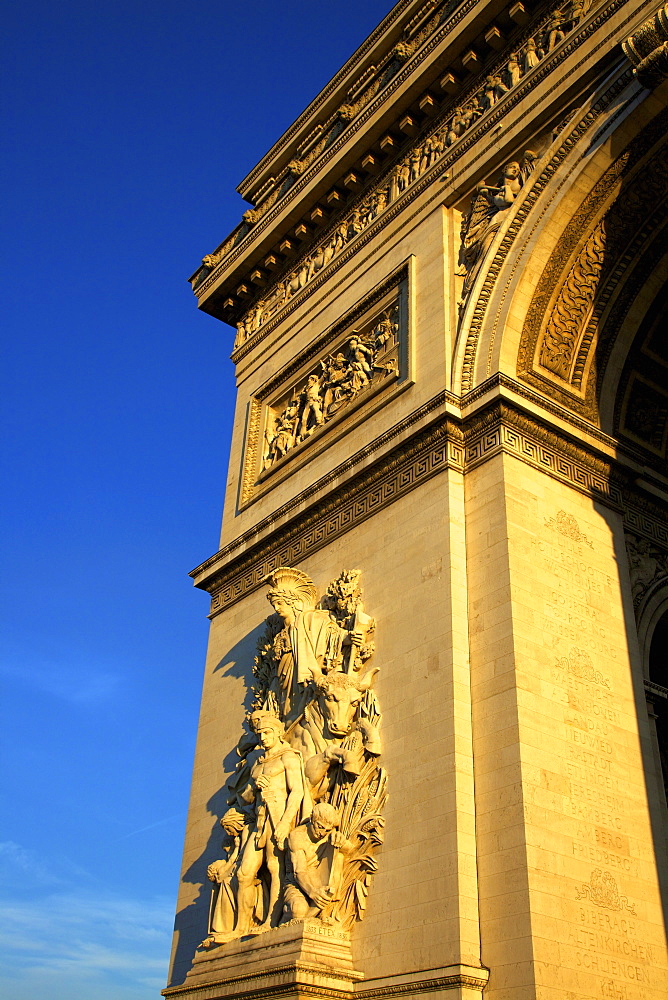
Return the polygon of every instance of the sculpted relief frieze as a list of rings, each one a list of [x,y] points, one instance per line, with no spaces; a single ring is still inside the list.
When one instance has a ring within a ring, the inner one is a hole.
[[[253,668],[252,706],[237,748],[239,763],[227,786],[228,808],[221,819],[225,857],[210,864],[207,874],[214,887],[208,933],[200,948],[209,951],[239,938],[264,932],[283,924],[307,919],[348,930],[363,917],[372,877],[377,868],[375,854],[382,843],[387,777],[380,763],[380,713],[373,686],[379,668],[369,665],[375,651],[374,638],[376,623],[363,608],[359,569],[343,571],[319,600],[313,582],[303,571],[281,566],[264,578],[273,612],[267,620]]]
[[[326,431],[373,397],[406,378],[408,325],[407,304],[407,268],[403,268],[339,323],[313,346],[270,380],[252,400],[242,490],[242,503],[251,500],[257,488],[270,483],[270,477],[293,457],[302,453],[308,442],[312,444]]]
[[[594,5],[590,0],[568,0],[536,22],[517,41],[515,47],[494,65],[491,72],[459,97],[459,102],[437,126],[421,137],[413,147],[402,155],[340,219],[320,242],[294,267],[275,282],[269,292],[252,304],[238,324],[234,347],[236,351],[269,322],[351,244],[407,192],[465,136],[481,119],[504,101],[571,33]],[[521,165],[521,184],[527,178],[532,152],[528,150]],[[514,188],[518,177],[503,177],[499,183],[500,188]],[[225,246],[230,250],[236,239],[232,238]],[[217,252],[216,261],[223,260],[222,250]],[[494,205],[495,210],[501,211],[504,206]],[[205,259],[213,267],[213,257]]]
[[[267,410],[262,470],[267,470],[358,398],[366,390],[398,373],[399,323],[399,304],[395,302],[384,310],[361,331],[355,331],[340,345],[322,359],[301,384],[297,384],[289,393]]]

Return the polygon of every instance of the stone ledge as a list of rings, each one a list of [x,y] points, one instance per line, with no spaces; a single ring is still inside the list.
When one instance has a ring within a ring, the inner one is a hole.
[[[482,967],[459,964],[436,969],[423,971],[412,976],[401,975],[359,984],[355,991],[355,997],[367,1000],[389,996],[410,996],[449,990],[475,990],[482,993],[489,979],[489,970]],[[431,974],[428,978],[424,978],[427,973]]]
[[[403,974],[363,983],[362,974],[353,970],[350,955],[350,934],[334,929],[334,938],[322,937],[322,929],[309,920],[300,925],[287,925],[253,938],[246,938],[226,944],[224,954],[196,957],[194,966],[184,984],[162,990],[162,996],[185,998],[189,1000],[230,1000],[252,996],[294,998],[306,996],[338,1000],[354,997],[364,1000],[395,996],[415,996],[431,993],[456,990],[461,997],[471,997],[471,990],[481,994],[488,983],[489,969],[459,964],[409,975]],[[311,949],[317,949],[316,963],[297,961],[285,964],[288,955],[304,954],[312,958]],[[242,967],[247,970],[245,974],[239,974]],[[323,951],[325,940],[329,945]]]

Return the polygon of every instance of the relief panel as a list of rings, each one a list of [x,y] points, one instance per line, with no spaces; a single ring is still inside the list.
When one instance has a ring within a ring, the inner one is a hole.
[[[261,388],[251,402],[240,504],[248,503],[291,472],[298,457],[308,461],[335,440],[334,427],[338,426],[340,432],[368,416],[374,407],[366,404],[382,405],[393,395],[387,391],[408,386],[408,264],[404,266],[376,289]]]

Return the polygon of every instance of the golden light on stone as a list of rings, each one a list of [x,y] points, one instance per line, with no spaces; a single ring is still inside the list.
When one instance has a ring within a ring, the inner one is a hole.
[[[668,474],[668,247],[668,6],[629,0],[581,0],[541,5],[410,0],[397,6],[324,91],[238,187],[252,207],[191,279],[200,308],[237,327],[231,349],[239,386],[220,548],[191,573],[196,586],[209,593],[211,626],[168,997],[366,999],[444,993],[453,1000],[663,1000],[668,974],[660,886],[668,884],[666,780],[668,776]]]

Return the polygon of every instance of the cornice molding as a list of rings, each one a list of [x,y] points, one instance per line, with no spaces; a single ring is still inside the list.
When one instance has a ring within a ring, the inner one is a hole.
[[[366,989],[362,987],[355,990],[355,997],[364,1000],[376,1000],[383,997],[396,997],[409,996],[460,988],[474,989],[482,992],[487,984],[490,972],[486,969],[475,969],[471,967],[466,967],[466,972],[459,972],[416,982],[410,982]]]
[[[443,393],[411,417],[416,422],[432,409],[435,416],[427,425],[327,495],[303,510],[308,497],[339,478],[340,467],[328,476],[247,532],[190,573],[198,586],[212,594],[211,618],[261,586],[264,577],[278,565],[295,565],[447,468],[464,475],[501,454],[509,455],[619,513],[633,526],[642,522],[655,540],[661,539],[661,506],[640,498],[631,469],[594,446],[583,444],[576,434],[549,424],[546,420],[499,396],[463,420],[445,411],[446,397]],[[392,430],[406,429],[407,421]],[[294,513],[289,525],[283,522]]]
[[[378,243],[377,237],[425,191],[441,176],[447,173],[462,155],[477,145],[507,113],[527,97],[529,89],[518,87],[496,115],[489,112],[451,148],[452,154],[446,153],[401,195],[389,204],[385,211],[347,244],[345,248],[302,289],[291,297],[267,322],[240,344],[235,343],[231,357],[237,365],[275,330],[318,289],[331,280],[334,275],[366,246],[374,240],[376,248],[384,246],[389,237]],[[404,219],[404,223],[407,227],[436,200],[444,201],[444,191],[436,187],[430,198]],[[350,215],[376,189],[388,184],[388,177],[394,168],[394,163],[377,185],[363,193],[348,209]],[[324,244],[330,239],[337,225],[332,225],[318,244],[313,245],[290,269],[296,269],[305,265],[317,246]],[[524,113],[529,117],[545,99],[545,94]],[[487,147],[469,160],[469,165],[482,158]],[[472,386],[470,380],[462,385],[465,391]],[[626,83],[632,76],[629,68]],[[488,272],[492,274],[493,262]],[[474,314],[473,326],[478,314]],[[470,350],[467,344],[467,359]],[[503,260],[507,252],[504,248]]]
[[[426,183],[415,182],[406,193],[411,196],[398,199],[402,207],[440,173],[444,171],[515,107],[526,99],[530,90],[545,79],[552,71],[607,20],[626,4],[628,0],[614,0],[591,12],[574,30],[525,77],[437,160],[435,166],[425,174]],[[362,128],[377,109],[377,103],[392,94],[411,73],[416,57],[426,58],[453,26],[448,21],[390,82],[375,101],[371,102],[337,141],[328,148],[242,240],[195,288],[199,299],[213,286],[222,271],[232,265],[250,245],[254,238],[274,222],[287,204],[303,191],[327,160],[335,156],[352,134]],[[465,104],[480,88],[482,79],[491,67],[487,66],[482,74],[476,75],[474,83],[454,96],[443,111],[413,145],[401,153],[401,158],[444,125],[456,106]],[[345,213],[349,213],[360,200],[387,183],[388,174],[398,161],[394,160],[382,174]],[[571,70],[572,74],[608,43],[610,34],[596,46],[588,49],[586,56]],[[646,1],[619,25],[615,24],[612,34],[618,34],[651,0]],[[319,245],[317,241],[310,244],[306,255],[287,269],[297,267]],[[454,12],[452,22],[465,15],[471,4],[465,4]],[[273,317],[262,329],[263,336],[275,324]],[[393,214],[386,210],[382,217],[382,223],[387,223]],[[523,113],[528,117],[540,102]],[[352,241],[357,250],[361,244],[358,237]],[[264,298],[275,282],[262,291]],[[317,287],[312,281],[309,291]],[[326,240],[333,230],[334,226],[327,233]],[[373,226],[376,233],[381,226]]]
[[[196,585],[212,594],[212,616],[261,586],[264,577],[278,565],[294,565],[352,528],[430,479],[444,468],[454,468],[461,471],[463,463],[463,448],[458,428],[451,418],[445,417],[420,432],[406,444],[378,461],[302,514],[297,514],[290,525],[277,529],[266,538],[218,569],[213,568],[221,559],[219,554],[209,561],[210,573],[206,575],[206,563],[190,574],[199,578]]]
[[[233,977],[214,979],[205,983],[187,983],[161,990],[164,997],[188,997],[194,1000],[217,1000],[221,997],[232,1000],[236,997],[259,996],[273,997],[287,994],[294,996],[296,990],[301,994],[326,997],[332,1000],[350,1000],[353,982],[362,976],[351,971],[331,969],[322,966],[299,962]],[[328,984],[332,980],[347,984],[340,989]]]
[[[634,535],[645,538],[668,552],[668,508],[651,501],[646,497],[640,495],[637,489],[628,487],[623,490],[622,499],[624,510],[624,520],[625,530]]]
[[[576,430],[599,442],[604,447],[613,451],[619,447],[617,439],[603,432],[595,423],[574,413],[566,407],[543,395],[526,384],[503,373],[496,373],[460,398],[455,397],[463,410],[482,399],[492,390],[497,387],[508,390],[563,421]]]
[[[207,571],[217,562],[233,555],[236,550],[244,549],[254,542],[278,520],[282,520],[333,483],[345,478],[356,467],[367,464],[374,455],[398,437],[410,432],[415,425],[431,417],[448,402],[457,406],[458,398],[444,391],[435,396],[349,458],[274,512],[264,518],[242,535],[224,547],[218,552],[192,571],[191,576]]]
[[[363,42],[335,75],[293,123],[274,144],[238,185],[237,190],[242,196],[252,188],[259,175],[293,140],[299,131],[327,101],[350,73],[360,64],[384,33],[388,33],[396,23],[414,2],[414,0],[399,0],[392,9]]]
[[[412,74],[450,32],[454,31],[466,14],[475,10],[479,0],[466,0],[453,14],[446,24],[411,57],[403,69],[398,72],[380,92],[377,97],[368,104],[343,132],[337,140],[327,147],[263,218],[257,222],[238,246],[228,254],[196,288],[198,298],[211,287],[223,266],[228,266],[244,252],[252,242],[253,238],[268,228],[288,204],[295,199],[321,170],[326,163],[335,157],[352,136],[361,130],[379,109]]]
[[[622,502],[621,483],[617,482],[612,460],[601,457],[590,449],[576,443],[566,434],[546,425],[539,419],[500,401],[483,414],[477,414],[466,428],[465,474],[501,453],[512,456],[572,488],[607,505],[619,510]]]
[[[208,983],[178,985],[161,991],[164,997],[190,998],[190,1000],[219,1000],[224,996],[227,1000],[250,995],[262,997],[292,995],[298,994],[316,998],[323,997],[327,1000],[349,1000],[352,989],[338,989],[329,985],[317,983],[318,979],[338,979],[350,983],[356,976],[304,964],[297,964],[224,980],[215,980]],[[379,1000],[384,997],[407,997],[464,988],[482,993],[489,979],[489,971],[485,968],[478,969],[470,966],[454,966],[458,971],[426,979],[366,988],[361,984],[354,991],[354,997],[363,1000]],[[306,981],[315,978],[316,983]]]

